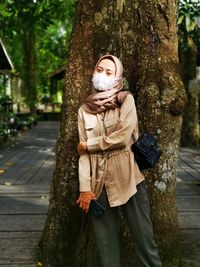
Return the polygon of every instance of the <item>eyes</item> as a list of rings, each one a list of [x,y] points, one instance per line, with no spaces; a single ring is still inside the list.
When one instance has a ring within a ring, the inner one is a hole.
[[[95,72],[100,73],[104,72],[104,69],[101,67],[97,67],[95,71]],[[107,76],[109,76],[113,75],[113,72],[111,70],[107,70],[105,71]]]

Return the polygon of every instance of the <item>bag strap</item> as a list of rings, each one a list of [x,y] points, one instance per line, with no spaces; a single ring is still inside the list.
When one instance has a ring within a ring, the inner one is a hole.
[[[141,129],[143,136],[145,133],[145,132],[141,124],[141,122],[140,124],[138,120],[138,125],[140,130]]]

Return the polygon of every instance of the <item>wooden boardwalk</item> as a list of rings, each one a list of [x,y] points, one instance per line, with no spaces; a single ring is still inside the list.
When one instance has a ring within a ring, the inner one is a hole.
[[[48,205],[48,194],[54,166],[54,152],[56,141],[58,134],[59,122],[49,121],[47,122],[41,122],[30,130],[24,133],[9,145],[9,147],[0,151],[0,252],[0,267],[36,267],[37,246],[44,226]],[[178,164],[177,197],[177,202],[181,234],[181,241],[183,262],[182,267],[200,267],[200,180],[200,153],[197,149],[182,148],[180,152]]]
[[[179,219],[181,237],[182,267],[200,267],[200,149],[185,148],[181,148],[179,155],[177,172],[178,176],[177,181],[177,203]]]
[[[56,141],[58,134],[59,123],[54,121],[41,122],[30,130],[24,133],[12,143],[9,148],[0,151],[0,169],[6,171],[0,177],[0,266],[7,267],[36,267],[37,246],[44,226],[48,205],[48,195],[50,183],[52,177],[54,165],[54,152]]]

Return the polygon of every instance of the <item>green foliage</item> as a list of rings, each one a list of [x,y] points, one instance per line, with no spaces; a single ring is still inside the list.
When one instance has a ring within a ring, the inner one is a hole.
[[[2,27],[0,29],[0,34],[12,59],[15,69],[21,76],[24,70],[23,60],[25,52],[23,48],[23,32],[32,35],[34,30],[36,37],[35,43],[36,42],[35,51],[29,51],[29,53],[36,53],[36,65],[35,74],[37,78],[37,95],[40,96],[45,94],[49,95],[49,84],[48,73],[64,64],[66,60],[68,48],[68,44],[72,28],[73,21],[75,14],[75,6],[76,0],[10,0],[0,2],[0,23]],[[30,98],[27,102],[31,101]]]
[[[5,96],[0,96],[0,145],[1,147],[1,143],[8,139],[9,137],[17,135],[20,130],[23,130],[29,128],[33,125],[37,124],[38,119],[39,119],[38,115],[33,116],[29,115],[24,115],[20,117],[19,117],[9,109],[8,105],[9,105],[11,99],[7,96],[3,95]]]
[[[180,0],[179,5],[179,13],[178,24],[182,26],[180,27],[187,32],[189,33],[192,32],[198,28],[197,21],[197,19],[200,15],[200,2],[196,2],[192,0]]]
[[[180,0],[179,3],[179,14],[177,24],[178,22],[179,28],[180,37],[181,45],[183,50],[187,50],[192,44],[194,41],[197,46],[199,46],[200,44],[200,27],[199,23],[200,15],[200,3],[199,1],[189,0]]]

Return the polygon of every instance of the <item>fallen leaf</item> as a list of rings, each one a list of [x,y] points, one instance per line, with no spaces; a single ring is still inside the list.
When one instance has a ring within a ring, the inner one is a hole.
[[[42,266],[44,265],[40,262],[37,262],[37,266]]]
[[[6,162],[5,165],[8,166],[12,166],[14,164],[11,162]]]
[[[25,167],[25,170],[28,170],[32,168],[33,167]]]
[[[12,185],[12,183],[10,182],[5,182],[4,184],[8,186]]]

